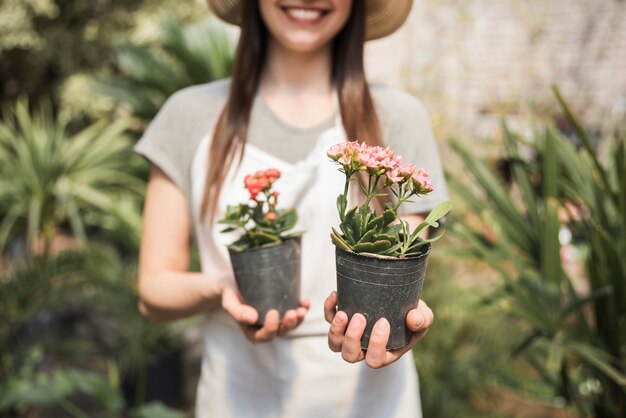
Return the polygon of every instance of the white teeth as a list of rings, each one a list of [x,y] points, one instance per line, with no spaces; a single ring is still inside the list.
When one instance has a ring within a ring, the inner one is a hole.
[[[309,9],[304,9],[290,8],[286,10],[288,14],[296,19],[309,21],[313,21],[319,19],[322,15],[321,11]]]

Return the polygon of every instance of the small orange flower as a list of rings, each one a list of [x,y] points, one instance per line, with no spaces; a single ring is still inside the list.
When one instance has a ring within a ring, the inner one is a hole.
[[[277,217],[276,212],[272,211],[266,214],[266,219],[270,221],[274,221],[276,218]]]

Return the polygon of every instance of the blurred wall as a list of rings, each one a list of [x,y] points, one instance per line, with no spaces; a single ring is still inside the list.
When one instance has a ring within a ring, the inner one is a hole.
[[[408,89],[425,101],[438,131],[447,134],[489,135],[495,130],[500,115],[545,114],[555,108],[550,89],[551,84],[557,83],[573,106],[597,125],[610,124],[624,117],[626,110],[626,1],[620,0],[415,0],[411,15],[403,28],[390,37],[369,43],[366,52],[366,64],[370,80],[379,81]]]

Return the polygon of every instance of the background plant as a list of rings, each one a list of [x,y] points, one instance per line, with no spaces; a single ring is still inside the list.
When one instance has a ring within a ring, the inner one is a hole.
[[[429,256],[428,277],[434,279],[423,290],[422,297],[435,312],[436,321],[427,338],[422,339],[412,351],[420,379],[420,390],[423,415],[441,418],[471,417],[482,418],[501,416],[494,413],[489,413],[479,407],[477,400],[492,398],[494,390],[507,387],[524,380],[518,373],[519,365],[514,365],[508,355],[520,330],[512,321],[499,315],[496,307],[483,304],[483,298],[486,292],[479,284],[471,282],[464,283],[458,272],[458,264],[453,265],[448,261],[455,256],[456,243],[450,234],[437,251]],[[473,270],[465,264],[464,269],[470,269],[469,277],[479,274],[480,270]]]
[[[132,114],[145,121],[151,121],[168,97],[182,88],[197,84],[201,84],[228,77],[230,73],[234,54],[234,46],[223,27],[215,19],[207,19],[193,25],[185,26],[175,20],[166,20],[162,25],[158,41],[149,46],[124,41],[116,47],[115,65],[117,73],[100,77],[97,86],[98,91],[112,97],[117,101],[130,107]]]
[[[85,242],[88,229],[93,228],[103,231],[124,230],[125,237],[131,239],[134,244],[138,243],[139,227],[139,199],[146,183],[134,174],[140,168],[141,160],[132,153],[131,143],[124,133],[126,126],[123,122],[110,123],[98,122],[74,134],[68,132],[66,121],[53,115],[50,105],[43,103],[37,106],[31,114],[27,101],[21,100],[3,110],[0,125],[0,213],[2,217],[0,224],[0,252],[9,241],[25,238],[31,252],[47,254],[55,236],[65,229],[81,242]]]
[[[227,247],[234,251],[244,251],[248,249],[281,242],[287,239],[299,236],[302,233],[294,233],[286,234],[286,232],[294,227],[297,221],[297,213],[295,209],[277,209],[279,192],[271,190],[273,185],[282,175],[278,169],[267,169],[245,176],[244,185],[248,190],[250,198],[249,203],[242,203],[236,206],[228,205],[225,216],[218,223],[230,226],[221,231],[225,233],[243,229],[243,235]]]
[[[626,157],[623,138],[616,138],[611,156],[603,165],[587,136],[556,90],[556,95],[583,146],[577,150],[569,140],[548,126],[529,142],[510,132],[506,124],[502,127],[511,177],[511,187],[507,187],[488,167],[458,142],[453,143],[453,147],[462,160],[478,191],[453,176],[449,181],[468,206],[482,218],[473,227],[471,223],[454,223],[453,230],[464,238],[468,246],[468,255],[484,260],[499,273],[501,284],[491,297],[510,315],[525,325],[527,332],[514,351],[516,355],[523,354],[545,382],[568,403],[577,407],[582,416],[592,413],[597,417],[618,417],[626,415],[626,345],[623,337],[626,333],[626,317],[622,302],[625,298],[626,270],[624,266],[626,205]],[[585,279],[590,291],[578,291],[575,281],[564,270],[561,259],[559,235],[562,225],[559,213],[566,214],[566,221],[578,236],[578,242],[586,256],[587,275]],[[580,209],[580,214],[571,212],[572,204]],[[522,148],[532,150],[524,154]]]
[[[56,106],[65,89],[67,81],[84,74],[91,74],[108,69],[113,63],[115,45],[122,39],[129,39],[134,42],[147,42],[154,39],[159,24],[165,16],[185,24],[195,20],[206,12],[206,4],[199,2],[182,2],[175,0],[114,0],[91,2],[76,0],[3,0],[0,4],[0,101],[6,103],[25,95],[33,101],[49,97]],[[89,101],[81,101],[82,97],[74,97],[89,106]],[[90,93],[85,89],[81,95]],[[91,113],[90,109],[85,109],[85,113]]]
[[[98,401],[91,411],[119,412],[121,408],[138,407],[144,398],[148,358],[180,346],[179,338],[168,326],[152,323],[137,312],[137,296],[134,284],[136,268],[123,262],[113,249],[99,246],[89,246],[78,251],[66,251],[47,257],[36,257],[13,264],[11,273],[0,276],[0,374],[4,377],[0,387],[0,411],[37,407],[56,408],[65,404],[70,397],[81,391]],[[137,398],[129,401],[122,399],[119,389],[121,381],[137,376]],[[94,384],[82,384],[83,377]],[[96,378],[97,373],[105,375]]]
[[[331,238],[336,246],[350,252],[361,253],[369,253],[397,257],[409,257],[421,254],[421,247],[426,244],[438,240],[442,235],[428,239],[420,239],[419,234],[430,226],[435,228],[439,226],[437,221],[450,211],[450,202],[444,202],[436,206],[421,224],[411,231],[407,221],[399,219],[397,215],[398,208],[412,197],[427,194],[433,190],[428,173],[421,169],[417,170],[414,164],[400,164],[401,157],[395,155],[389,148],[371,147],[354,141],[335,145],[328,150],[327,154],[329,158],[340,166],[339,171],[345,174],[344,191],[337,197],[337,208],[340,219],[340,232],[332,227]],[[349,185],[355,178],[364,197],[364,203],[347,210]],[[373,199],[388,196],[388,191],[396,197],[395,201],[386,203],[381,214],[377,214],[370,206]]]

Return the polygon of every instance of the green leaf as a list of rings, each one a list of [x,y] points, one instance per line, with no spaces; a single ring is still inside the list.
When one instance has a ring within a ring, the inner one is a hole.
[[[399,250],[401,249],[402,245],[401,241],[400,243],[397,243],[386,250],[383,251],[378,254],[384,255],[395,256],[399,256],[400,254]]]
[[[332,232],[330,233],[331,239],[335,246],[336,246],[346,251],[353,252],[351,248],[334,228],[332,228]]]
[[[362,243],[369,242],[373,242],[374,240],[375,231],[373,230],[369,230],[361,237],[357,244]]]
[[[390,248],[392,244],[388,241],[384,240],[380,240],[375,242],[371,243],[370,242],[357,244],[353,247],[354,252],[361,253],[359,252],[364,252],[377,254],[382,252]]]
[[[363,214],[361,210],[358,210],[355,214],[350,223],[349,223],[351,231],[353,232],[353,236],[356,241],[358,241],[361,237],[364,231],[362,231],[363,218]]]
[[[275,221],[276,229],[275,227],[277,233],[283,232],[288,230],[294,227],[298,221],[298,217],[297,213],[295,209],[289,209],[282,212],[280,212]]]
[[[397,219],[396,215],[394,211],[390,209],[386,209],[383,213],[384,220],[383,223],[384,226],[388,226],[391,223]]]
[[[410,247],[408,248],[411,250],[418,248],[425,245],[429,243],[433,243],[439,241],[443,236],[445,232],[443,232],[439,234],[438,235],[428,239],[417,239],[411,243]]]
[[[560,246],[558,238],[560,223],[558,217],[558,202],[553,198],[549,198],[546,204],[546,210],[543,228],[541,263],[541,269],[543,278],[546,282],[560,285],[562,272],[560,257]]]
[[[386,233],[380,233],[375,235],[374,240],[385,240],[390,241],[393,245],[397,243],[399,239],[398,235],[393,235]]]
[[[371,231],[373,232],[380,229],[384,226],[384,219],[383,215],[379,215],[367,223],[365,230],[366,231],[370,232]]]
[[[340,224],[340,228],[346,241],[351,244],[355,244],[356,242],[355,235],[352,229],[351,223],[347,222],[343,222],[341,223]]]
[[[433,227],[438,227],[439,225],[437,221],[447,215],[451,209],[451,201],[445,201],[440,203],[436,206],[431,211],[425,219],[424,222]]]
[[[616,361],[609,354],[604,351],[584,343],[572,342],[567,344],[579,355],[620,386],[626,386],[626,374],[614,367],[611,363]]]
[[[345,211],[347,204],[346,198],[343,194],[339,194],[337,198],[336,203],[338,214],[340,215],[340,219],[343,223],[345,220]]]
[[[260,231],[248,231],[248,235],[250,239],[254,244],[255,247],[260,246],[271,243],[276,243],[281,241],[279,237],[276,235]]]
[[[419,235],[423,230],[429,226],[436,228],[439,226],[438,220],[444,217],[451,209],[451,205],[450,201],[445,201],[440,203],[436,206],[431,211],[422,223],[417,226],[415,230],[411,233],[410,240],[412,242],[416,240]]]

